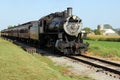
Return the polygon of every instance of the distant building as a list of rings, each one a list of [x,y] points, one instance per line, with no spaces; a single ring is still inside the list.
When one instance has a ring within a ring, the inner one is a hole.
[[[99,24],[101,25],[98,25],[97,29],[99,30],[103,30],[103,26],[104,28],[103,24]]]
[[[86,31],[84,30],[80,31],[83,33],[86,33]]]
[[[114,35],[112,36],[117,35],[118,35],[114,30],[110,29],[104,29],[105,33],[104,31],[103,35]]]
[[[105,25],[101,24],[99,25],[98,25],[97,29],[104,32],[101,34],[104,35],[113,36],[118,35],[113,29],[111,25],[107,24],[103,24]]]

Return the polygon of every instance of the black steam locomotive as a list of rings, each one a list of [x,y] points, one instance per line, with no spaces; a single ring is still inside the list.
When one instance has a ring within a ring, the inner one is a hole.
[[[89,44],[87,43],[83,43],[81,28],[82,28],[82,21],[78,16],[72,15],[72,8],[68,7],[70,8],[66,8],[68,9],[62,12],[59,12],[53,13],[43,17],[36,21],[32,21],[7,29],[1,31],[1,35],[4,37],[10,38],[15,40],[19,40],[23,41],[27,43],[31,43],[40,47],[53,47],[54,49],[59,51],[63,53],[68,55],[71,54],[80,54],[85,51],[87,50]]]

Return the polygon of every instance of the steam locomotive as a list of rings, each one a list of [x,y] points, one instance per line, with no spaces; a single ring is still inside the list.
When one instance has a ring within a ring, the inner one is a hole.
[[[15,26],[11,28],[6,29],[1,31],[1,36],[4,37],[10,38],[14,40],[18,40],[23,41],[27,43],[30,43],[36,45],[40,47],[51,47],[63,53],[64,54],[70,55],[73,54],[73,55],[80,54],[88,49],[89,44],[87,43],[83,43],[82,34],[82,21],[78,16],[72,15],[72,8],[70,7],[65,10],[66,11],[60,12],[52,13],[39,19],[40,20],[32,21],[28,22],[17,26]]]

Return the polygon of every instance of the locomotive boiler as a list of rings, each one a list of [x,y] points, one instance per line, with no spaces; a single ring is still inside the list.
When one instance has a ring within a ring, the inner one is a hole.
[[[40,20],[32,21],[10,28],[4,30],[0,32],[2,32],[2,36],[13,39],[23,41],[27,43],[34,44],[32,45],[37,45],[39,47],[52,47],[55,51],[59,51],[63,53],[64,54],[68,55],[73,54],[73,55],[80,54],[88,49],[89,44],[88,43],[84,43],[82,37],[82,20],[77,16],[72,14],[72,9],[70,6],[67,10],[60,12],[52,13],[39,19]]]

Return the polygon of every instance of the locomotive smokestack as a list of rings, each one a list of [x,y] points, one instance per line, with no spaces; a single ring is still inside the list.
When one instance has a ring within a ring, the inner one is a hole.
[[[68,7],[67,9],[67,13],[68,17],[72,16],[72,7]]]

